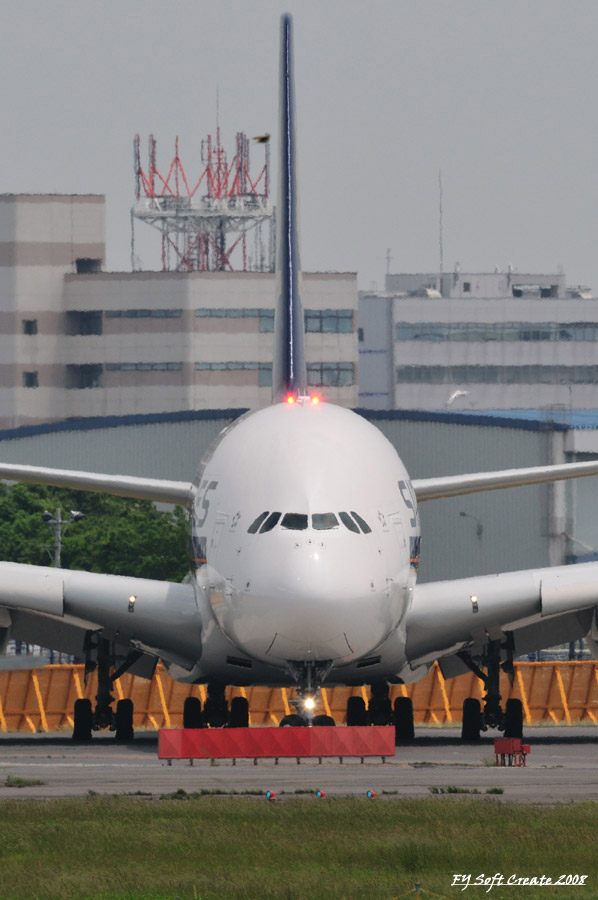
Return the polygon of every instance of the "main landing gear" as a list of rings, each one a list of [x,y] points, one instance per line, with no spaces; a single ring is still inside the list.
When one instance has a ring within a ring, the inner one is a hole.
[[[249,708],[247,699],[240,696],[232,698],[229,709],[225,695],[226,686],[223,682],[213,681],[207,683],[207,696],[203,708],[200,699],[196,697],[187,697],[184,703],[183,714],[183,728],[226,727],[249,727]]]
[[[504,737],[515,738],[522,738],[523,722],[523,712],[521,700],[513,698],[507,700],[504,711],[502,710],[499,680],[501,669],[513,678],[513,655],[514,645],[511,633],[507,633],[506,641],[490,640],[485,647],[477,665],[470,653],[464,651],[458,654],[460,658],[475,675],[483,681],[486,691],[483,701],[483,709],[478,699],[470,697],[464,700],[463,709],[462,740],[475,741],[480,740],[480,732],[492,728],[496,728],[504,732]],[[507,657],[501,662],[503,650]]]
[[[371,725],[383,726],[394,725],[395,729],[395,740],[397,744],[414,739],[414,726],[413,707],[411,699],[407,697],[397,697],[392,706],[389,693],[389,685],[385,682],[373,682],[370,687],[371,693],[367,709],[365,702],[362,697],[354,696],[348,698],[346,710],[346,726]]]
[[[132,700],[126,699],[118,700],[115,713],[112,708],[115,699],[112,695],[113,684],[119,678],[141,657],[142,651],[132,650],[118,668],[113,668],[120,659],[115,656],[112,643],[96,633],[88,632],[84,643],[85,657],[85,685],[91,672],[97,669],[97,688],[95,709],[93,709],[91,699],[81,698],[74,703],[74,729],[72,737],[75,741],[84,742],[92,740],[92,731],[107,728],[115,732],[115,739],[121,741],[132,741],[134,736],[133,719],[134,708]]]

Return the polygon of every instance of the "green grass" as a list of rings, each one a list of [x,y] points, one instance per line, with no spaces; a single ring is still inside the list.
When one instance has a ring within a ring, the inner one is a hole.
[[[46,783],[38,779],[30,779],[8,774],[5,779],[4,786],[22,788],[26,787],[43,785]]]
[[[450,900],[463,895],[451,886],[453,873],[539,875],[588,874],[588,887],[525,887],[525,900],[578,897],[588,900],[598,897],[598,856],[595,845],[598,822],[598,804],[592,802],[538,807],[479,797],[441,796],[418,800],[394,799],[286,797],[270,804],[262,797],[187,795],[184,803],[176,799],[155,800],[143,797],[94,795],[79,799],[49,800],[4,800],[0,802],[0,897],[16,900],[238,900],[390,900],[413,890],[415,880],[425,889]],[[480,900],[485,888],[472,888],[465,897]],[[496,900],[514,893],[496,888],[489,895]]]

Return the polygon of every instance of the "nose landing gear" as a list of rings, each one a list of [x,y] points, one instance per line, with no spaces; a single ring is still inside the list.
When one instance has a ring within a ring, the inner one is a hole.
[[[287,668],[297,685],[297,699],[295,703],[297,711],[295,715],[301,717],[308,726],[314,725],[315,719],[321,720],[321,716],[316,716],[316,710],[319,703],[321,686],[332,665],[332,661],[316,662],[312,661],[304,662],[287,661]]]

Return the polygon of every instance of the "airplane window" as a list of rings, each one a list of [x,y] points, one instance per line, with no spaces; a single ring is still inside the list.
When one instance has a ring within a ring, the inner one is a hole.
[[[306,530],[308,526],[308,516],[304,514],[288,513],[284,515],[281,523],[281,527],[293,530]]]
[[[247,530],[249,534],[255,534],[258,530],[260,526],[268,515],[267,511],[259,515],[249,527]]]
[[[312,525],[315,530],[327,530],[339,527],[338,526],[338,519],[334,513],[326,513],[322,514],[312,514]]]
[[[278,522],[281,516],[281,512],[272,512],[268,517],[260,529],[260,534],[268,532],[274,529]]]
[[[353,520],[348,514],[347,512],[340,512],[339,517],[344,525],[351,531],[355,533],[359,534],[359,529]]]
[[[351,510],[351,514],[358,524],[365,535],[366,534],[371,533],[371,528],[360,515],[355,512]]]

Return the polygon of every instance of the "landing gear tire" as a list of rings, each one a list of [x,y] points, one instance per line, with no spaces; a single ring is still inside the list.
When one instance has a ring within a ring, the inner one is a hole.
[[[368,718],[364,701],[362,697],[352,696],[347,699],[346,714],[346,722],[347,726],[364,726],[368,725]]]
[[[228,726],[232,728],[244,728],[249,727],[249,707],[247,699],[243,697],[235,697],[231,700]]]
[[[523,736],[523,710],[522,701],[518,699],[512,698],[506,701],[505,714],[505,723],[504,736],[508,738],[517,738],[521,739]]]
[[[289,726],[296,727],[300,727],[307,726],[307,722],[303,717],[298,714],[288,714],[290,715],[285,715],[279,724],[279,727],[285,727]]]
[[[116,710],[115,721],[115,739],[119,741],[132,741],[134,737],[133,718],[134,707],[133,702],[129,699],[123,699],[118,701]]]
[[[462,732],[461,736],[463,741],[477,741],[480,739],[481,721],[481,705],[478,699],[469,697],[465,699],[463,703]]]
[[[229,719],[229,712],[225,696],[225,691],[226,685],[219,682],[208,682],[207,688],[208,694],[207,698],[204,704],[204,720],[207,725],[214,728],[227,726]]]
[[[74,729],[72,737],[74,741],[83,742],[91,741],[92,737],[93,716],[91,700],[82,698],[75,701],[74,708]]]
[[[371,697],[368,706],[368,720],[370,725],[383,726],[391,725],[392,720],[392,707],[389,695],[389,686],[385,682],[379,683],[380,682],[371,684]]]
[[[204,727],[204,720],[201,702],[199,698],[193,696],[185,698],[183,709],[183,729],[196,729]]]
[[[397,746],[400,742],[413,740],[415,736],[414,729],[413,705],[410,697],[397,697],[394,702],[395,743]]]
[[[312,724],[314,726],[335,726],[335,722],[332,717],[324,714],[321,714],[314,717]]]

